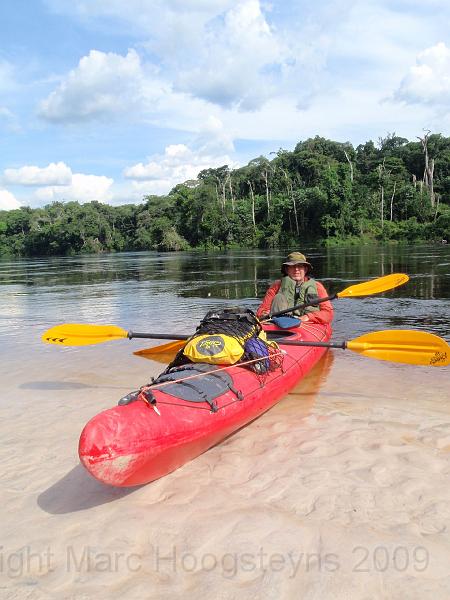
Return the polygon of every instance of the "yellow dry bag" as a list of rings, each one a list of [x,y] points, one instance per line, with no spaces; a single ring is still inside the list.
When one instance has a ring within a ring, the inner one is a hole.
[[[231,336],[224,334],[207,334],[197,336],[190,340],[186,345],[183,352],[185,356],[189,358],[192,362],[202,362],[216,364],[233,364],[240,360],[244,353],[244,349],[237,339]]]

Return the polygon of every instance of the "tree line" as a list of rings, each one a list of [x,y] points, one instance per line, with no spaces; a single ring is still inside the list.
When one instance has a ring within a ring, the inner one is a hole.
[[[269,159],[262,156],[237,169],[226,166],[202,170],[196,179],[178,184],[165,196],[147,195],[142,204],[113,206],[94,201],[84,204],[76,202],[55,202],[42,208],[32,209],[28,207],[0,212],[0,256],[64,255],[132,250],[186,250],[191,248],[266,247],[296,246],[314,242],[332,244],[386,241],[441,241],[450,239],[450,138],[427,132],[413,142],[391,133],[375,142],[369,141],[354,148],[350,143],[340,143],[317,136],[298,143],[292,152],[281,149]]]

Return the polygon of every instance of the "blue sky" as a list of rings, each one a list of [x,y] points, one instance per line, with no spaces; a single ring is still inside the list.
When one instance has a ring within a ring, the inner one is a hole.
[[[0,209],[12,209],[21,205],[42,206],[56,200],[96,200],[116,204],[140,202],[145,194],[166,194],[175,184],[195,177],[201,169],[223,165],[239,166],[258,156],[283,148],[291,150],[298,141],[317,135],[358,144],[393,132],[412,140],[426,129],[450,136],[450,3],[446,0],[328,0],[318,1],[264,0],[3,0],[0,4]]]

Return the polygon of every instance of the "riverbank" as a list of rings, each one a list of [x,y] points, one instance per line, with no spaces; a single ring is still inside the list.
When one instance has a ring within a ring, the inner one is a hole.
[[[246,215],[251,205],[243,200],[238,209],[218,208],[215,199],[206,205],[203,198],[195,214],[185,214],[186,206],[192,207],[199,201],[193,198],[187,204],[180,185],[177,193],[164,198],[150,197],[141,205],[109,206],[94,202],[81,205],[77,202],[55,203],[39,209],[23,208],[0,212],[0,257],[15,257],[72,256],[129,251],[190,251],[194,249],[205,251],[243,249],[256,249],[272,251],[286,247],[296,247],[301,239],[303,245],[325,246],[376,243],[391,241],[406,243],[430,242],[450,239],[450,207],[444,204],[432,210],[426,198],[420,197],[420,204],[425,204],[417,216],[380,218],[379,213],[356,217],[348,205],[344,204],[347,216],[316,213],[317,209],[311,211],[309,218],[295,214],[295,226],[290,211],[282,218],[282,214],[286,209],[286,202],[278,198],[269,217],[265,216],[261,223],[256,224],[254,208]],[[204,215],[205,206],[209,210]]]

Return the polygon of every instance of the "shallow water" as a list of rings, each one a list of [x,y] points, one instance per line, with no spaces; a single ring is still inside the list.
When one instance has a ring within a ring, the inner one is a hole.
[[[0,533],[0,598],[157,598],[189,593],[193,597],[250,598],[445,598],[449,596],[450,524],[450,385],[449,368],[415,367],[375,361],[341,350],[328,353],[309,376],[277,406],[215,448],[162,480],[138,489],[116,490],[96,484],[77,463],[77,444],[80,431],[89,418],[160,371],[162,365],[133,356],[132,351],[158,342],[120,340],[95,346],[76,348],[42,345],[40,335],[47,327],[64,322],[112,323],[135,331],[190,333],[208,309],[226,305],[256,306],[287,252],[242,251],[222,253],[128,253],[106,256],[0,261],[0,369],[2,373],[0,475],[4,513]],[[443,246],[310,250],[307,254],[330,294],[360,281],[395,271],[410,274],[409,284],[378,297],[335,301],[334,339],[349,339],[376,329],[414,328],[433,332],[450,341],[450,248]]]

